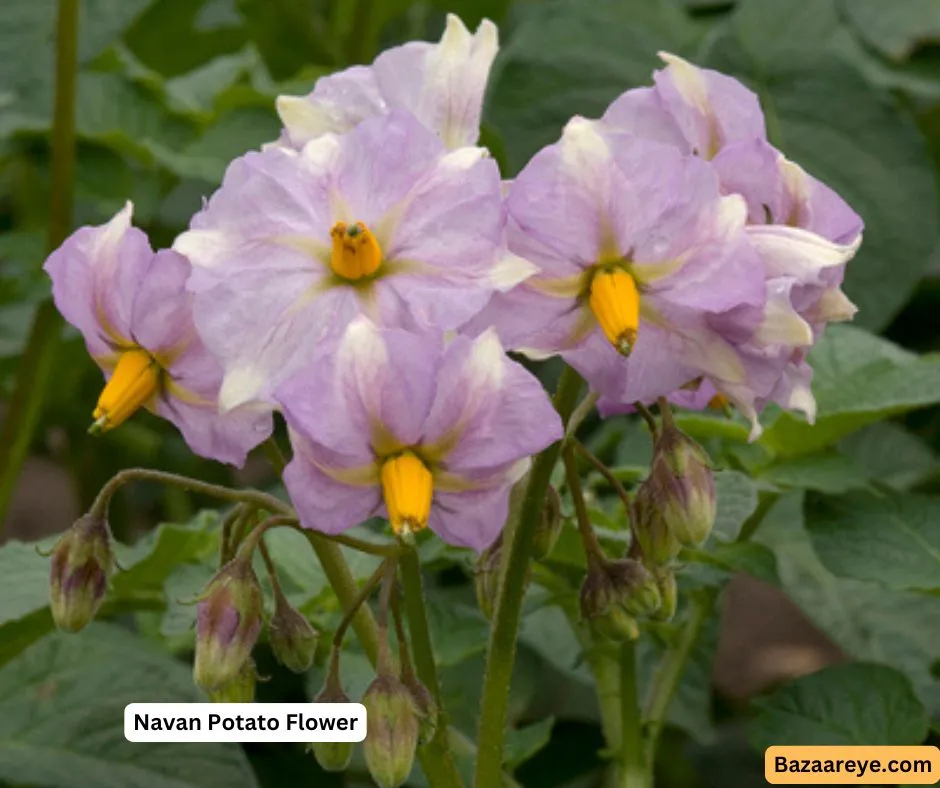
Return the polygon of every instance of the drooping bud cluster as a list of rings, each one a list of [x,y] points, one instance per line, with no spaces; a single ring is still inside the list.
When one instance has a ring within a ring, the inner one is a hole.
[[[209,696],[212,701],[218,703],[248,703],[253,701],[255,696],[255,689],[258,679],[256,666],[254,660],[249,657],[242,666],[235,678],[227,683],[208,691]]]
[[[196,683],[207,691],[219,689],[236,680],[247,662],[261,630],[263,613],[263,593],[258,579],[247,558],[240,555],[221,568],[204,590],[197,607],[196,644],[193,676]]]
[[[637,492],[635,507],[637,515],[637,534],[645,559],[654,564],[664,564],[675,557],[681,547],[699,545],[707,539],[714,524],[716,513],[716,501],[714,479],[709,458],[700,445],[676,427],[668,417],[656,442],[650,473]]]
[[[50,572],[50,602],[53,619],[59,629],[70,632],[77,632],[86,626],[94,617],[103,601],[114,564],[107,521],[103,515],[89,513],[80,518],[72,527],[61,536],[53,549]]]
[[[419,739],[420,727],[419,714],[412,691],[398,678],[389,674],[380,674],[369,686],[361,699],[367,711],[367,736],[363,744],[365,759],[371,775],[381,788],[397,788],[405,783],[411,771]]]
[[[616,641],[636,639],[640,634],[637,618],[655,614],[661,605],[661,594],[655,578],[639,561],[627,558],[613,561],[603,560],[591,565],[581,589],[581,614],[593,630],[602,636]]]
[[[352,757],[354,746],[352,742],[327,742],[317,741],[308,744],[307,749],[312,752],[321,768],[329,772],[335,772],[344,771],[348,766]],[[314,703],[350,703],[351,699],[344,691],[339,674],[339,651],[334,647],[326,680],[322,689],[314,699]]]
[[[313,663],[319,638],[318,633],[304,616],[289,603],[279,585],[275,585],[275,611],[268,624],[268,633],[270,645],[277,661],[295,673],[305,673]]]

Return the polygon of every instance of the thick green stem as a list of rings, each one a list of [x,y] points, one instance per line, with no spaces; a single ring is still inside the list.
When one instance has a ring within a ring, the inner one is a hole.
[[[48,390],[61,327],[61,319],[51,299],[47,299],[38,307],[17,371],[9,407],[0,434],[0,534],[3,529],[15,485],[28,452],[42,410],[44,394]],[[79,5],[78,0],[59,0],[57,24],[56,75],[51,148],[52,169],[49,224],[47,247],[50,252],[59,246],[68,235],[72,220],[73,191],[72,187],[75,153],[75,91],[77,64],[77,44]]]
[[[717,599],[717,591],[709,589],[691,597],[691,604],[688,616],[681,629],[677,638],[663,657],[655,672],[644,715],[644,720],[647,732],[646,749],[646,758],[651,768],[654,763],[658,739],[664,724],[669,707],[674,698],[685,669],[686,664]]]
[[[434,737],[421,750],[421,754],[425,754],[428,764],[435,767],[434,774],[425,771],[433,788],[459,788],[463,785],[450,748],[446,715],[444,711],[426,614],[420,565],[417,553],[413,547],[405,550],[400,561],[400,566],[404,597],[404,605],[407,618],[413,656],[418,677],[434,698],[440,715]]]
[[[539,520],[550,479],[561,450],[560,440],[539,454],[533,465],[518,521],[508,546],[490,637],[484,679],[478,737],[478,755],[474,780],[475,788],[491,788],[500,784],[504,741],[508,709],[510,685],[532,541]],[[566,425],[574,409],[583,381],[573,369],[567,367],[562,376],[553,402]]]
[[[620,760],[621,768],[620,788],[646,788],[651,782],[645,757],[640,707],[638,697],[636,663],[636,645],[634,641],[626,641],[621,644],[620,665],[621,744]]]

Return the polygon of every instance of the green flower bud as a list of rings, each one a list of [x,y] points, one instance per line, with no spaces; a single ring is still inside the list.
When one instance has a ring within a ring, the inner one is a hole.
[[[53,619],[59,629],[70,632],[77,632],[86,626],[95,616],[104,598],[114,563],[108,526],[105,517],[87,513],[74,523],[72,527],[59,538],[51,554],[50,581],[50,602]]]
[[[256,666],[253,659],[249,658],[244,664],[234,680],[208,692],[211,701],[218,703],[249,703],[254,701],[257,678]]]
[[[590,569],[581,590],[581,614],[599,634],[613,640],[635,639],[640,634],[636,617],[649,615],[657,610],[661,603],[659,589],[655,579],[639,562],[631,559],[607,561]]]
[[[714,524],[716,513],[716,499],[713,476],[708,456],[699,444],[671,424],[666,424],[657,443],[649,477],[644,483],[649,504],[646,517],[661,519],[664,528],[683,546],[698,545],[706,540]],[[651,557],[657,563],[663,563]]]
[[[532,544],[532,555],[535,560],[542,560],[551,553],[558,540],[563,523],[561,516],[561,505],[559,496],[554,487],[549,486],[539,522],[536,527]]]
[[[496,541],[482,552],[476,562],[474,578],[477,600],[479,608],[485,617],[490,620],[495,610],[499,588],[503,541],[501,533]]]
[[[413,673],[402,677],[402,681],[412,695],[419,720],[419,744],[424,744],[431,740],[435,734],[438,722],[438,707],[432,695]]]
[[[283,665],[295,673],[305,673],[313,663],[318,641],[318,633],[304,616],[291,605],[278,588],[275,593],[275,612],[268,625],[269,641],[276,659]]]
[[[208,692],[235,681],[247,661],[256,642],[262,625],[263,605],[263,594],[256,575],[248,559],[237,557],[222,567],[205,588],[197,605],[196,644],[194,667],[194,681]]]
[[[674,617],[677,607],[677,600],[678,596],[675,572],[670,567],[660,567],[652,570],[660,592],[661,604],[659,609],[654,615],[655,619],[666,621],[670,620]]]
[[[363,745],[366,762],[371,775],[381,788],[396,788],[404,784],[411,772],[419,737],[419,721],[414,699],[408,688],[396,677],[389,675],[379,675],[367,689],[362,699],[367,711],[367,736]]]
[[[638,488],[634,503],[634,521],[633,535],[638,542],[645,560],[651,564],[667,564],[677,556],[682,546],[669,529],[659,510],[659,503],[656,499],[654,487],[647,478]]]
[[[353,756],[354,746],[353,742],[309,742],[307,746],[307,751],[312,752],[321,768],[329,772],[338,772],[346,770]],[[337,670],[338,664],[331,661],[331,668],[323,688],[313,701],[317,703],[347,703],[351,702],[341,687]]]

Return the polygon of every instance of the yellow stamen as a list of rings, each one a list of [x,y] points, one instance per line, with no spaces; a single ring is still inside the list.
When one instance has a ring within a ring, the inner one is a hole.
[[[342,222],[337,222],[331,230],[332,246],[330,266],[335,274],[345,279],[354,281],[375,274],[382,262],[382,254],[380,246],[371,232],[361,221],[349,226]]]
[[[405,452],[385,461],[381,468],[381,480],[384,498],[391,525],[395,533],[406,538],[427,526],[433,491],[433,481],[432,474],[419,458],[410,452]]]
[[[730,400],[724,393],[717,393],[709,400],[708,405],[709,408],[715,410],[725,410],[730,404]]]
[[[102,432],[118,426],[128,419],[137,409],[146,403],[155,395],[159,387],[161,372],[160,366],[148,352],[140,348],[122,352],[113,374],[101,394],[93,414],[95,421],[90,430],[92,432]]]
[[[589,294],[589,306],[607,338],[619,352],[627,357],[630,353],[636,340],[639,323],[639,310],[640,304],[639,293],[634,278],[626,271],[620,268],[599,271],[591,280]]]

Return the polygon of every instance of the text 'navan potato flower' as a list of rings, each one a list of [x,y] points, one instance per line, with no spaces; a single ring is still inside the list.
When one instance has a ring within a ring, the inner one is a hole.
[[[529,457],[562,437],[561,421],[538,380],[506,356],[494,332],[486,332],[474,341],[460,335],[445,344],[440,332],[410,333],[396,329],[379,329],[363,316],[352,322],[338,343],[322,343],[313,354],[310,365],[276,391],[290,429],[294,455],[283,477],[304,526],[330,533],[340,532],[374,516],[386,516],[395,532],[406,536],[428,526],[448,542],[481,550],[495,539],[506,520],[510,488],[527,470]]]
[[[131,226],[132,208],[130,203],[104,226],[79,228],[46,262],[45,269],[52,279],[55,304],[64,317],[82,333],[89,352],[108,379],[94,412],[94,431],[104,431],[117,427],[142,406],[175,423],[194,453],[241,466],[248,451],[270,435],[271,416],[242,409],[220,415],[217,400],[223,369],[197,336],[192,315],[192,296],[185,289],[192,268],[184,257],[167,249],[154,253],[144,233]]]
[[[297,370],[320,339],[342,330],[357,314],[365,314],[378,324],[420,331],[429,327],[454,328],[480,310],[496,288],[511,286],[530,272],[529,265],[503,253],[504,220],[498,168],[481,148],[447,151],[440,139],[403,110],[365,121],[344,136],[326,135],[309,142],[300,153],[275,146],[232,162],[221,188],[173,246],[196,267],[189,287],[195,291],[195,321],[204,340],[226,369],[220,401],[225,409],[268,396],[275,386]]]

